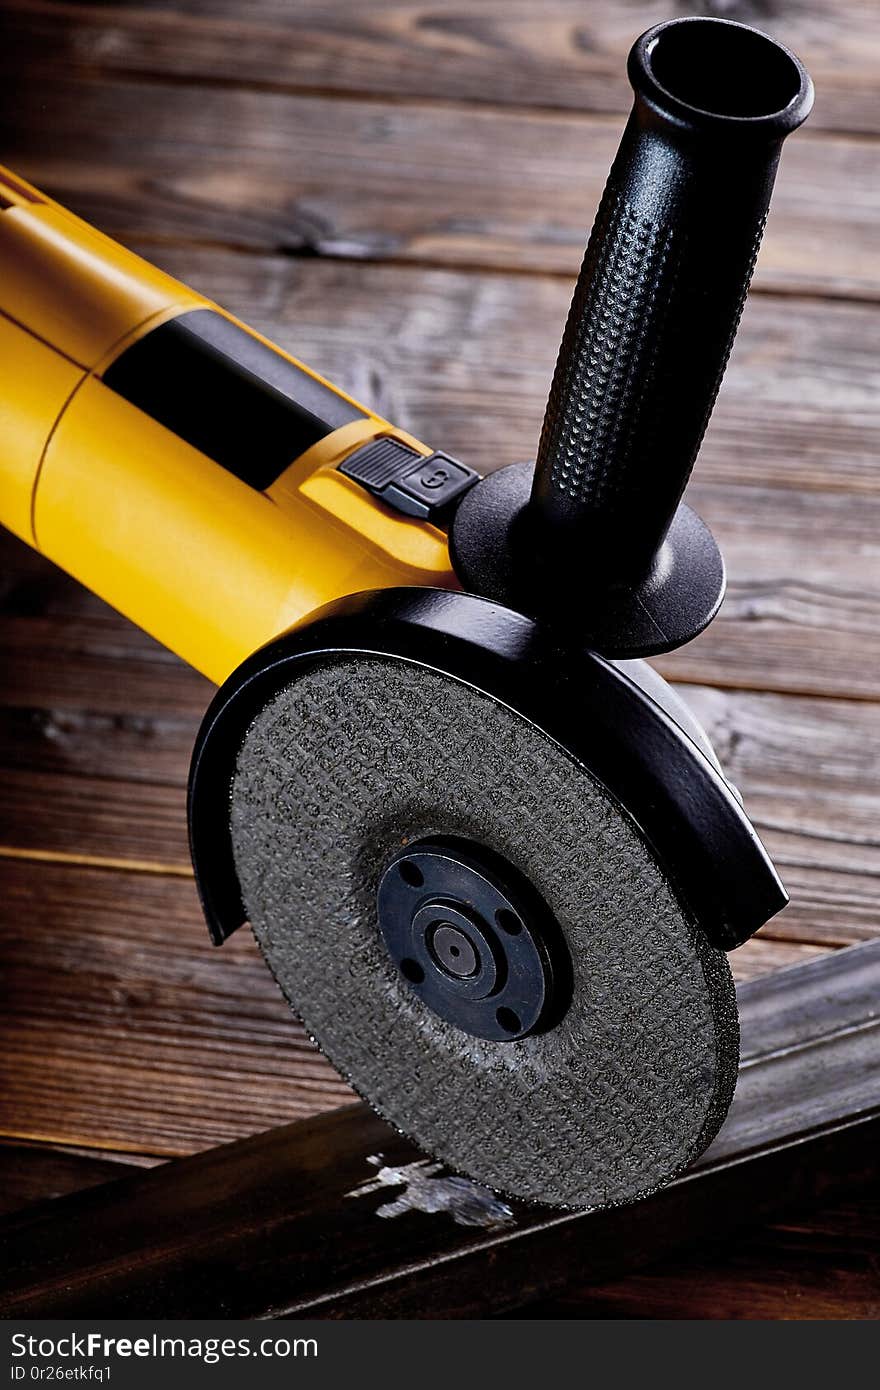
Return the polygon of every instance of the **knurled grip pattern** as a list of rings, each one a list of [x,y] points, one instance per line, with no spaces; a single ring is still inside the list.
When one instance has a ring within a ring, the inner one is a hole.
[[[686,211],[668,219],[648,215],[609,183],[597,217],[573,299],[552,384],[538,454],[537,491],[565,520],[580,515],[585,527],[648,524],[658,544],[691,472],[720,386],[738,326],[763,233],[764,216],[741,237],[724,237],[724,265],[714,270],[703,224],[698,238],[691,235]]]
[[[679,268],[675,232],[642,215],[615,190],[608,188],[600,208],[570,310],[545,415],[539,455],[550,464],[549,486],[577,501],[604,499],[627,486],[641,421],[649,414],[648,397],[657,375],[658,341]]]

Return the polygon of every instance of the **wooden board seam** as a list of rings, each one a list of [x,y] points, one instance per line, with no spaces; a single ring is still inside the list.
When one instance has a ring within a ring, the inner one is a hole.
[[[398,107],[418,107],[446,111],[476,111],[500,116],[519,114],[556,121],[567,120],[584,124],[593,121],[620,122],[627,117],[629,106],[587,105],[577,107],[519,100],[513,103],[473,95],[441,96],[426,92],[411,93],[389,86],[380,90],[355,85],[339,87],[295,81],[193,72],[177,72],[162,68],[138,67],[102,58],[92,61],[67,58],[65,70],[76,76],[121,78],[132,85],[163,84],[170,86],[191,86],[337,101],[352,101]],[[105,22],[112,18],[112,8],[81,5],[44,4],[37,0],[8,0],[8,13],[45,17],[92,18]],[[799,138],[819,141],[837,136],[873,144],[880,140],[879,133],[855,126],[808,127]],[[174,28],[189,27],[196,33],[204,26],[203,16],[196,16],[190,23],[187,15],[166,11],[164,18],[173,18]],[[135,11],[135,16],[155,25],[162,11]],[[626,60],[626,45],[620,47],[621,70]],[[50,61],[47,65],[52,72],[55,65]]]
[[[89,868],[115,870],[132,873],[189,878],[194,877],[191,866],[170,861],[154,861],[79,854],[71,852],[22,848],[0,844],[0,859],[12,859],[72,865]]]
[[[138,247],[169,247],[175,249],[212,250],[259,259],[277,257],[286,261],[321,261],[330,264],[348,264],[404,270],[442,272],[483,277],[536,280],[575,284],[577,272],[563,269],[540,268],[445,259],[441,257],[352,254],[310,245],[298,246],[260,246],[241,240],[197,236],[174,236],[145,231],[137,233]],[[823,291],[806,287],[757,284],[750,285],[749,293],[767,300],[800,301],[851,305],[874,309],[880,294],[861,294],[847,290]],[[584,222],[584,246],[588,238],[591,226]],[[64,202],[64,193],[55,188],[54,195]],[[775,486],[770,478],[766,486]]]

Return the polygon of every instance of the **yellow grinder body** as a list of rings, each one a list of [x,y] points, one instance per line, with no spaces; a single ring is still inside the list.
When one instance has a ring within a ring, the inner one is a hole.
[[[400,585],[455,586],[445,533],[430,521],[430,486],[467,479],[450,461],[438,471],[428,447],[382,419],[198,294],[100,233],[16,176],[0,167],[0,429],[0,521],[211,679],[220,683],[251,652],[313,610],[342,595]],[[367,460],[366,473],[381,482],[403,462],[426,476],[415,480],[410,517],[338,467],[355,454]]]

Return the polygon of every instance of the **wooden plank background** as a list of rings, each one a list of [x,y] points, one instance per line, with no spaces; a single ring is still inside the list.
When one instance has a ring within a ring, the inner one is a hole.
[[[92,4],[6,0],[0,25],[0,158],[98,224],[220,302],[408,429],[484,469],[531,455],[583,241],[629,104],[623,65],[630,40],[648,24],[693,7],[631,0],[498,0],[389,3],[198,0]],[[209,949],[187,864],[183,792],[191,744],[210,686],[17,541],[0,538],[0,832],[2,1181],[6,1205],[99,1180],[118,1163],[155,1163],[341,1104],[351,1095],[290,1019],[251,942],[241,935],[216,954]],[[794,903],[732,960],[740,980],[878,935],[880,700],[880,319],[878,20],[873,0],[718,0],[695,10],[759,22],[800,51],[817,80],[816,114],[788,146],[755,285],[691,493],[723,544],[732,581],[721,618],[693,645],[656,663],[697,708],[779,864]],[[720,1307],[742,1315],[861,1315],[867,1295],[857,1277],[826,1288],[827,1261],[862,1269],[848,1243],[859,1218],[847,1207],[763,1234],[725,1264],[712,1259],[570,1297],[560,1315],[639,1315],[709,1315],[713,1277]],[[780,1303],[779,1268],[799,1293]]]

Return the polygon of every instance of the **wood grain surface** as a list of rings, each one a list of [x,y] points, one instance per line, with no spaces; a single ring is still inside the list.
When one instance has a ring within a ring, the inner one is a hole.
[[[620,136],[621,119],[423,107],[222,88],[118,78],[56,75],[51,83],[30,89],[30,99],[2,102],[2,115],[10,159],[40,186],[50,186],[85,216],[120,236],[230,245],[245,250],[576,274],[582,259],[585,229],[597,204]],[[835,135],[805,136],[788,146],[754,288],[876,298],[880,253],[875,232],[880,202],[880,162],[874,141]],[[188,167],[169,162],[169,151],[185,144]],[[75,104],[78,118],[72,127],[65,117]],[[149,112],[148,138],[144,138],[144,112]]]
[[[671,0],[666,12],[640,0],[516,0],[290,3],[284,0],[5,1],[0,18],[0,158],[179,277],[192,283],[394,421],[484,470],[532,456],[575,270],[629,101],[623,65],[631,39],[651,22],[692,8]],[[183,798],[189,750],[212,687],[53,567],[5,534],[0,537],[0,1142],[0,1181],[7,1206],[70,1190],[137,1165],[192,1153],[348,1103],[351,1095],[297,1028],[244,933],[216,953],[208,945],[188,866]],[[880,245],[876,233],[880,188],[879,32],[874,0],[713,0],[695,9],[759,23],[792,45],[811,66],[819,97],[808,128],[788,143],[754,289],[690,493],[725,549],[731,585],[721,616],[696,643],[656,663],[696,707],[779,865],[793,904],[731,960],[743,981],[880,936],[880,469]],[[707,1250],[690,1260],[534,1305],[551,1316],[710,1316],[713,1305],[740,1316],[866,1316],[872,1305],[857,1206],[846,1202],[747,1239],[728,1255]]]
[[[311,91],[329,95],[365,94],[412,102],[488,104],[624,114],[630,105],[623,60],[634,37],[657,20],[698,12],[762,25],[800,53],[812,71],[821,95],[813,126],[876,134],[878,129],[877,82],[878,38],[874,0],[797,0],[705,0],[697,7],[674,0],[662,7],[644,0],[499,0],[481,0],[479,7],[452,0],[390,0],[367,6],[359,0],[297,0],[249,0],[244,8],[234,0],[141,0],[131,4],[58,3],[54,0],[6,0],[11,38],[34,55],[34,71],[56,76],[64,68],[91,69],[262,90]]]

